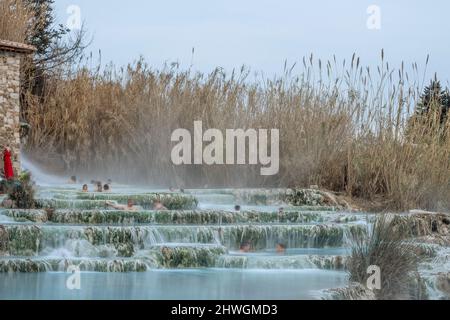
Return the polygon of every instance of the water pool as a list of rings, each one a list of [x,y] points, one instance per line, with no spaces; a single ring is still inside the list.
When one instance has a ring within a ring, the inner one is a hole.
[[[70,290],[65,286],[70,274],[61,272],[35,273],[10,273],[0,274],[0,300],[18,299],[33,300],[129,300],[207,300],[213,299],[222,300],[286,300],[321,299],[320,290],[344,286],[347,284],[347,273],[338,271],[326,271],[314,269],[290,270],[244,270],[202,269],[200,270],[160,270],[141,273],[80,273],[80,290]]]

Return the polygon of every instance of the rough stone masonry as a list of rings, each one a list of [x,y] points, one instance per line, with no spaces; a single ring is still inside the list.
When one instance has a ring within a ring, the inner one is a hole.
[[[21,143],[20,138],[20,73],[21,59],[24,55],[33,53],[36,49],[31,46],[0,39],[0,147],[2,152],[5,146],[11,147],[13,164],[15,173],[19,173],[21,168],[20,159],[20,147]],[[0,161],[0,170],[3,170],[3,161]]]

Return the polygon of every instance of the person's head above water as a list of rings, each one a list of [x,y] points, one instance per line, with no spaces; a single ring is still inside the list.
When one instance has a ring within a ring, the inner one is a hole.
[[[153,200],[153,205],[154,209],[158,209],[162,207],[163,206],[159,195],[158,195],[156,199]]]
[[[286,245],[283,243],[279,243],[276,245],[276,249],[277,253],[285,253],[286,249]]]
[[[103,190],[106,191],[110,191],[110,186],[107,184],[106,183],[103,187]]]
[[[132,199],[128,199],[127,202],[127,206],[130,208],[134,206],[134,203]]]
[[[246,241],[244,242],[242,242],[240,246],[240,251],[243,252],[250,252],[251,248],[251,246],[250,242]]]
[[[161,200],[160,195],[157,195],[156,199],[153,200],[153,210],[167,210],[167,208],[166,208]]]
[[[86,184],[84,184],[82,188],[83,193],[84,192],[88,192],[88,185]]]
[[[236,211],[240,211],[241,210],[241,206],[239,205],[235,205],[234,210]]]

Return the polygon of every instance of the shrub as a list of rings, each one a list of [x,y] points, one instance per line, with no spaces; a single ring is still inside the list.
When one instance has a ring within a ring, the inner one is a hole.
[[[4,187],[8,195],[9,199],[13,201],[15,207],[21,209],[32,209],[36,207],[36,202],[34,197],[35,193],[34,188],[34,184],[31,179],[31,174],[28,172],[23,172],[17,180],[8,181],[4,182]]]

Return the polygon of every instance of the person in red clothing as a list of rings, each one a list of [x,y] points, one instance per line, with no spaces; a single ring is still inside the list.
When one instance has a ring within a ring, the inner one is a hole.
[[[11,157],[11,151],[9,147],[5,147],[4,151],[3,151],[4,171],[4,176],[6,180],[11,180],[14,178],[14,174]]]

